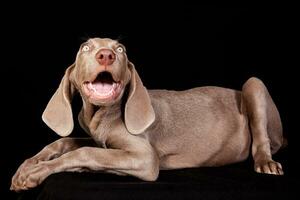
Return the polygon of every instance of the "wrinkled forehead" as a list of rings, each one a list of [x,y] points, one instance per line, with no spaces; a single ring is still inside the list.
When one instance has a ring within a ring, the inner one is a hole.
[[[93,45],[94,47],[98,48],[103,47],[112,48],[116,45],[119,44],[118,41],[110,39],[111,38],[92,38],[88,40],[87,43],[89,43]]]

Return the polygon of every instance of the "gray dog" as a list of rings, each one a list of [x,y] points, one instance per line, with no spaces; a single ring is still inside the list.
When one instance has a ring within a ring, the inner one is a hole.
[[[144,86],[132,63],[127,59],[125,47],[115,40],[94,38],[82,44],[76,58],[76,62],[67,69],[59,87],[48,104],[42,116],[44,122],[60,136],[67,136],[72,132],[73,124],[71,101],[73,95],[78,91],[82,98],[83,106],[78,118],[81,126],[91,138],[62,138],[47,146],[35,156],[25,161],[18,169],[12,180],[11,189],[16,191],[25,190],[36,186],[51,174],[66,171],[103,171],[123,175],[131,175],[147,181],[153,181],[157,179],[160,170],[206,166],[218,166],[243,161],[248,157],[251,151],[254,161],[254,170],[259,173],[282,175],[283,171],[280,163],[273,161],[272,156],[283,144],[282,128],[279,113],[263,82],[256,78],[250,78],[243,86],[242,91],[215,87],[201,87],[183,91],[147,90]]]

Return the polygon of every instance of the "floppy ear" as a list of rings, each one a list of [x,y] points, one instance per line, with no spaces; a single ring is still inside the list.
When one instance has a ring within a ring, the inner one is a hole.
[[[71,101],[73,96],[75,92],[75,88],[73,84],[70,82],[69,77],[70,79],[70,74],[75,65],[76,64],[74,64],[67,68],[67,69],[63,78],[62,79],[58,89],[56,91],[50,100],[47,106],[42,115],[42,118],[45,123],[54,131],[59,135],[65,137],[63,136],[67,136],[72,132],[74,124],[73,123],[73,118],[72,114]]]
[[[131,76],[129,93],[127,101],[125,107],[125,124],[128,131],[133,134],[139,134],[143,132],[153,123],[155,119],[155,115],[151,102],[149,95],[146,89],[143,85],[141,80],[135,69],[133,64],[130,62],[128,62],[128,67],[131,72]]]

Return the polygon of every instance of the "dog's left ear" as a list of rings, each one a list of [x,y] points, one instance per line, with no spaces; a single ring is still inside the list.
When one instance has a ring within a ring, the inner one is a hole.
[[[129,92],[128,98],[125,107],[125,124],[128,131],[133,134],[138,134],[142,133],[153,123],[155,119],[155,115],[147,89],[144,87],[140,78],[135,69],[134,65],[130,62],[128,62],[128,67],[131,73],[130,87]]]

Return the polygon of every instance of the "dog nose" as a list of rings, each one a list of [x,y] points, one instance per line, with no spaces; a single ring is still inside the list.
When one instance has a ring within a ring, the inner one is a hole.
[[[114,52],[108,49],[102,49],[98,51],[96,55],[96,59],[100,65],[111,65],[115,60],[115,56]]]

